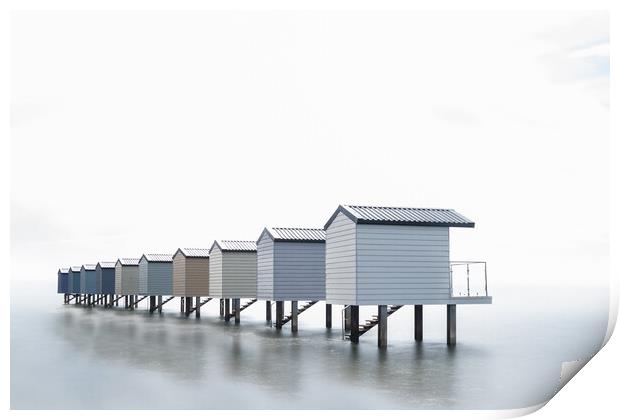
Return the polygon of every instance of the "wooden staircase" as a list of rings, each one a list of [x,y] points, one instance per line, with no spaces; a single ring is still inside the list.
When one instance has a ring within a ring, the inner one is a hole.
[[[364,325],[359,325],[359,336],[363,335],[374,327],[379,323],[378,315],[373,315],[371,319],[366,321]],[[397,311],[405,305],[389,305],[387,309],[387,317],[388,317]],[[351,339],[350,338],[350,333],[346,333],[343,337],[347,340]]]
[[[201,307],[213,299],[209,297],[192,308],[191,309],[189,312],[190,314],[193,312],[195,312],[198,307]]]
[[[139,302],[140,302],[148,297],[149,296],[143,296],[143,297],[138,299],[134,302],[133,306],[137,307]]]
[[[298,316],[302,313],[307,310],[318,302],[319,301],[311,301],[298,308],[298,313],[297,311]],[[285,316],[282,319],[282,325],[286,324],[288,322],[292,319],[292,314]]]
[[[169,298],[163,301],[162,301],[161,305],[157,305],[150,311],[153,312],[154,312],[160,309],[160,307],[163,307],[163,305],[172,300],[173,298],[174,300],[174,296],[173,296]]]
[[[246,309],[253,304],[257,302],[257,299],[253,299],[240,306],[240,307],[239,311],[241,312]],[[231,316],[234,316],[235,312],[235,311],[233,308],[231,311]]]

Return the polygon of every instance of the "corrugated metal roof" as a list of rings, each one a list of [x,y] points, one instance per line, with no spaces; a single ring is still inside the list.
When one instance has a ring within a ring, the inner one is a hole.
[[[144,254],[143,256],[147,261],[152,262],[172,262],[172,259],[173,255],[171,254]]]
[[[139,262],[140,258],[119,258],[117,262],[119,262],[124,266],[135,266],[139,265]]]
[[[83,268],[87,271],[95,270],[96,268],[96,264],[85,264],[81,267]]]
[[[98,265],[102,267],[100,268],[115,268],[115,262],[99,262]]]
[[[70,266],[70,271],[74,272],[78,272],[81,271],[81,266],[72,266],[71,268]]]
[[[255,241],[250,241],[228,240],[216,240],[213,244],[217,243],[220,248],[224,251],[256,251],[257,249]]]
[[[267,230],[274,240],[279,241],[301,241],[324,242],[326,237],[324,229],[306,228],[275,228],[267,228]]]
[[[209,257],[209,249],[203,248],[179,248],[176,252],[181,252],[184,256],[189,257]]]
[[[60,268],[59,271],[62,274],[67,274],[69,272],[69,268]]]
[[[421,208],[392,207],[366,206],[340,205],[336,211],[325,225],[325,230],[330,225],[340,211],[359,224],[387,224],[408,225],[431,226],[474,227],[474,222],[451,209]]]

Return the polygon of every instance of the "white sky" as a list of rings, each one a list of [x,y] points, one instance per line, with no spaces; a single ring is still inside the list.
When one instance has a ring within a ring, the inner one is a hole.
[[[66,13],[14,13],[12,21],[12,258],[15,281],[24,286],[44,284],[54,288],[57,267],[137,256],[145,252],[172,252],[181,245],[209,247],[214,239],[256,239],[264,226],[321,227],[339,203],[453,208],[477,222],[476,229],[452,230],[452,258],[488,260],[490,289],[511,284],[607,284],[609,244],[609,31],[607,14],[513,13],[351,13],[322,12]]]

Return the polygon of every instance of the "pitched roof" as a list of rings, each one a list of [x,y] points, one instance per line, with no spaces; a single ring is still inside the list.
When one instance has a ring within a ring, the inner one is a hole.
[[[451,209],[416,208],[396,207],[363,206],[345,205],[340,205],[325,225],[325,230],[333,221],[339,212],[341,212],[358,224],[385,224],[406,225],[429,226],[466,227],[474,227],[474,222]]]
[[[306,228],[275,228],[265,228],[263,232],[267,232],[274,241],[286,241],[309,242],[324,242],[326,238],[324,229]]]
[[[99,266],[102,268],[115,268],[115,262],[99,262],[98,265]]]
[[[142,258],[140,259],[144,258],[149,262],[172,262],[172,254],[143,254]]]
[[[71,268],[70,266],[70,271],[73,272],[80,272],[81,270],[81,266],[72,266]]]
[[[186,257],[193,258],[193,257],[197,257],[208,258],[209,256],[209,249],[203,248],[180,248],[175,252],[174,256],[175,255],[180,252]]]
[[[120,258],[117,260],[117,264],[119,261],[121,265],[126,266],[135,266],[139,265],[139,262],[140,258]]]
[[[69,272],[69,268],[59,268],[59,271],[58,272],[62,274],[67,274]]]
[[[80,267],[87,271],[91,271],[96,269],[96,264],[85,264]]]
[[[223,251],[250,252],[256,251],[257,247],[255,241],[250,241],[228,240],[215,240],[210,250],[217,244],[219,248]]]

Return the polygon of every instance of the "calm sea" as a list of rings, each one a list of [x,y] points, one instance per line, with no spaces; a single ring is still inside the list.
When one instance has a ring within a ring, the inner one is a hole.
[[[11,406],[15,409],[281,409],[299,408],[372,409],[478,409],[519,408],[541,403],[557,393],[561,362],[588,358],[600,348],[607,325],[608,304],[606,291],[582,290],[564,291],[537,289],[535,293],[510,289],[494,291],[494,304],[457,307],[457,347],[445,346],[445,307],[425,307],[425,341],[417,345],[413,340],[413,307],[405,307],[389,318],[389,348],[378,350],[375,330],[364,335],[357,346],[341,339],[341,307],[334,306],[333,329],[324,329],[324,305],[319,303],[300,316],[299,332],[293,335],[288,324],[280,333],[264,322],[265,303],[260,301],[243,312],[240,326],[220,320],[217,299],[204,306],[201,319],[181,317],[178,298],[166,305],[163,314],[150,315],[144,306],[133,313],[120,307],[109,310],[62,304],[62,297],[44,290],[13,296],[11,312]],[[369,318],[377,308],[363,307],[359,318]]]

